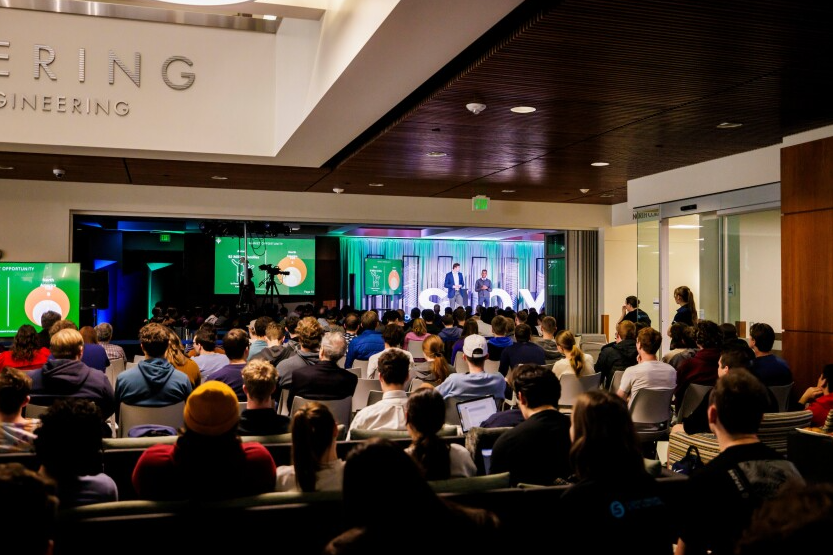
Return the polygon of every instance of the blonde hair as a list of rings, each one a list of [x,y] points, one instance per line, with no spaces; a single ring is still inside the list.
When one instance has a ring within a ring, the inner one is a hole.
[[[265,360],[252,360],[247,363],[241,371],[243,382],[250,397],[255,400],[260,401],[268,399],[276,389],[278,380],[278,374],[276,368],[269,362]]]
[[[420,318],[416,318],[413,322],[411,330],[413,333],[419,336],[427,335],[427,328],[424,319]]]
[[[162,326],[168,331],[168,347],[165,353],[165,359],[169,361],[172,365],[180,367],[185,365],[189,359],[186,355],[182,344],[178,335],[166,326]]]
[[[431,334],[425,339],[422,346],[423,352],[426,356],[433,359],[431,369],[439,382],[445,381],[449,374],[447,364],[444,357],[444,342],[439,336]]]
[[[580,375],[585,365],[584,354],[577,344],[575,336],[570,330],[561,330],[555,337],[556,342],[566,353],[572,368],[575,372],[576,376]]]
[[[56,359],[73,359],[81,354],[84,342],[83,337],[77,329],[67,328],[59,330],[50,338],[50,348],[53,355]]]

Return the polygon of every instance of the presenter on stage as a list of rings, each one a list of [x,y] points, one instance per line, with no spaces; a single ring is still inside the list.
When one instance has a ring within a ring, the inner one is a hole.
[[[475,289],[477,293],[478,300],[477,304],[481,306],[490,307],[490,296],[492,289],[492,284],[491,280],[487,278],[487,270],[483,269],[481,272],[481,277],[475,283]]]
[[[444,287],[448,289],[448,297],[453,308],[464,306],[464,302],[461,291],[465,284],[462,273],[459,270],[460,264],[455,262],[452,267],[452,271],[446,274],[444,283]]]

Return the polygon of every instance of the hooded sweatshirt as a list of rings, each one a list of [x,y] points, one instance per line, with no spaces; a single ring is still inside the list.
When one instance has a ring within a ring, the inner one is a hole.
[[[185,400],[192,391],[192,385],[187,375],[173,367],[166,359],[154,358],[140,361],[137,366],[123,372],[117,378],[115,394],[117,404],[124,404],[150,407],[171,405]]]
[[[65,359],[51,359],[42,368],[28,373],[32,380],[31,400],[32,404],[50,406],[57,398],[70,397],[86,398],[93,401],[99,406],[105,419],[112,415],[115,409],[114,391],[105,373],[91,368],[79,360]]]

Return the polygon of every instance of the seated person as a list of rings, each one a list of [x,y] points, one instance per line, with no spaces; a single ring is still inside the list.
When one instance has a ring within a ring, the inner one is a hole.
[[[526,324],[519,324],[515,329],[515,342],[504,349],[501,354],[500,360],[499,371],[501,375],[506,376],[511,368],[515,368],[519,365],[528,363],[541,365],[545,364],[546,356],[544,349],[538,345],[531,342],[532,330],[530,326]]]
[[[82,326],[79,331],[84,339],[84,352],[81,360],[90,367],[97,369],[103,372],[110,366],[110,360],[104,347],[98,344],[98,337],[95,329],[91,326]]]
[[[104,502],[118,501],[118,489],[114,480],[103,472],[102,441],[101,429],[102,415],[97,405],[86,399],[69,398],[55,401],[41,418],[41,426],[36,430],[35,451],[41,465],[41,471],[57,483],[60,505],[62,509]]]
[[[468,373],[452,373],[437,387],[437,391],[445,398],[452,397],[460,399],[467,399],[491,395],[500,400],[505,398],[506,380],[500,373],[492,374],[484,372],[485,363],[489,355],[489,349],[486,339],[479,335],[470,335],[465,338],[463,349],[463,355],[468,367]]]
[[[0,371],[4,368],[17,368],[23,370],[33,370],[41,368],[47,361],[50,355],[49,348],[40,346],[40,339],[34,327],[25,323],[18,330],[13,338],[10,350],[2,352],[0,352]]]
[[[26,418],[22,416],[23,408],[28,404],[32,380],[25,372],[14,368],[6,368],[0,375],[0,452],[26,452],[34,450],[35,430],[40,424],[40,420],[36,418]]]
[[[410,361],[406,352],[397,349],[385,352],[379,359],[378,373],[383,395],[382,399],[376,403],[365,407],[357,412],[350,423],[350,431],[357,429],[368,430],[406,430],[405,406],[408,398],[405,388],[405,384],[409,377]]]
[[[169,342],[167,329],[160,324],[148,324],[140,330],[139,337],[140,346],[145,357],[138,365],[120,373],[116,381],[115,396],[118,416],[118,407],[123,403],[129,405],[151,407],[169,406],[184,401],[192,391],[192,385],[187,375],[177,370],[164,357]]]
[[[305,492],[342,490],[342,485],[344,462],[338,458],[336,451],[336,440],[338,433],[338,428],[333,415],[326,406],[316,402],[311,402],[299,409],[292,417],[291,431],[292,435],[292,464],[278,467],[277,472],[276,491],[301,491]]]
[[[113,388],[104,372],[90,368],[81,361],[84,345],[83,338],[77,330],[68,328],[56,332],[51,338],[51,351],[54,358],[50,360],[40,369],[33,371],[29,374],[32,380],[31,403],[48,407],[54,400],[67,397],[75,397],[89,399],[95,402],[101,410],[102,422],[115,413],[115,396]],[[103,426],[103,434],[110,429]]]
[[[503,350],[512,344],[512,338],[508,336],[510,325],[510,321],[505,317],[500,315],[496,315],[491,322],[492,337],[488,341],[488,360],[499,361]],[[514,332],[514,323],[512,323],[512,329]]]
[[[793,383],[793,377],[788,364],[782,359],[771,352],[775,341],[775,333],[770,325],[759,322],[752,325],[749,332],[750,338],[749,343],[756,356],[751,371],[767,386],[787,385]]]
[[[833,392],[831,392],[831,382],[833,382],[833,364],[827,364],[824,367],[816,386],[808,388],[799,400],[799,403],[806,404],[806,408],[813,412],[812,425],[818,427],[823,427],[828,415],[833,408]]]
[[[571,474],[569,456],[571,443],[569,438],[570,419],[558,411],[558,403],[561,393],[561,384],[554,374],[544,366],[528,364],[520,367],[513,372],[513,386],[519,406],[525,420],[512,429],[505,432],[496,440],[492,452],[490,473],[495,474],[509,471],[511,484],[525,483],[552,486],[557,478],[567,478]]]
[[[678,413],[684,396],[686,388],[692,383],[704,385],[714,385],[717,380],[717,364],[722,350],[722,333],[718,325],[714,322],[706,320],[699,320],[696,325],[696,341],[698,349],[694,356],[681,362],[677,369],[677,384],[674,395],[674,408]]]
[[[21,463],[12,462],[0,464],[0,497],[3,501],[0,505],[0,519],[6,531],[3,540],[3,551],[12,554],[39,555],[49,555],[53,554],[55,528],[59,501],[57,497],[55,483],[43,475],[24,467]]]
[[[243,390],[247,397],[247,404],[245,409],[241,412],[238,427],[238,431],[241,436],[263,436],[283,434],[288,432],[290,423],[289,417],[277,413],[272,396],[277,387],[278,376],[276,368],[264,359],[253,359],[246,364],[241,372],[243,380]]]
[[[532,338],[533,342],[542,347],[545,352],[545,360],[546,364],[551,364],[563,358],[563,355],[559,352],[555,338],[557,331],[557,323],[554,317],[550,316],[546,316],[541,319],[541,336]]]
[[[377,331],[379,321],[378,316],[375,310],[368,310],[362,315],[361,319],[360,334],[350,342],[346,357],[345,368],[352,368],[354,360],[368,360],[372,355],[384,350],[384,340],[380,331]]]
[[[215,500],[254,495],[274,491],[276,474],[274,461],[270,453],[262,444],[253,442],[241,443],[237,429],[240,413],[237,395],[227,384],[219,381],[207,381],[195,389],[186,402],[183,414],[184,425],[175,444],[155,445],[145,450],[137,462],[132,475],[132,482],[138,498],[153,500]]]
[[[408,398],[406,408],[407,428],[413,442],[405,450],[422,467],[426,480],[442,480],[453,478],[475,476],[477,471],[474,461],[466,448],[458,444],[450,444],[437,435],[445,423],[445,402],[441,395],[432,388],[422,388],[413,392]]]
[[[615,341],[608,347],[603,348],[600,352],[594,366],[596,372],[602,372],[602,387],[609,387],[612,379],[613,372],[617,370],[623,370],[637,364],[636,328],[634,323],[627,319],[618,323],[616,327]],[[662,338],[660,334],[660,342]]]
[[[414,362],[413,355],[409,352],[402,349],[402,346],[405,334],[401,326],[395,325],[387,325],[382,332],[382,336],[384,341],[384,349],[368,358],[367,377],[370,379],[377,379],[377,372],[378,360],[382,354],[391,350],[398,350],[405,354],[410,359],[410,367],[414,368]]]
[[[427,383],[435,387],[442,383],[450,374],[454,373],[454,369],[449,365],[444,356],[444,344],[438,336],[434,335],[427,335],[422,346],[423,353],[426,361],[417,363],[413,367],[414,376],[410,384],[411,391],[423,383]]]
[[[229,363],[216,371],[204,382],[219,381],[231,387],[237,396],[238,401],[247,401],[246,396],[243,390],[243,385],[242,370],[247,362],[249,346],[249,339],[245,330],[238,328],[233,328],[224,336],[224,344],[226,355],[229,359]]]
[[[640,330],[636,340],[636,347],[640,362],[624,371],[617,393],[622,398],[630,402],[640,389],[668,390],[675,389],[677,375],[676,370],[670,365],[657,360],[656,355],[662,343],[662,334],[653,328],[647,327]]]
[[[555,375],[560,379],[563,374],[567,372],[573,372],[577,377],[591,375],[595,373],[594,362],[592,356],[583,352],[579,346],[573,333],[569,330],[561,330],[556,336],[556,342],[559,351],[564,357],[553,365],[552,370]]]
[[[670,346],[671,350],[663,355],[662,361],[678,369],[680,364],[684,361],[694,356],[697,352],[696,335],[696,328],[680,322],[673,322],[667,331],[670,338]]]
[[[216,352],[216,332],[212,329],[200,329],[195,335],[193,342],[193,346],[195,355],[190,358],[196,363],[199,368],[202,380],[206,380],[219,369],[229,364],[229,359],[227,355]]]
[[[321,400],[333,400],[351,397],[355,391],[358,380],[356,375],[338,366],[338,362],[344,355],[347,345],[343,335],[338,332],[327,332],[321,340],[318,355],[319,362],[312,365],[306,365],[300,366],[292,371],[292,380],[287,398],[287,406],[291,407],[296,395],[306,399]]]
[[[437,335],[446,343],[454,343],[460,338],[462,331],[456,324],[453,314],[445,314],[442,319],[443,328]]]
[[[284,343],[284,336],[285,332],[282,324],[272,321],[267,325],[265,336],[267,346],[249,360],[265,360],[277,367],[279,363],[296,354],[296,350],[290,346]]]

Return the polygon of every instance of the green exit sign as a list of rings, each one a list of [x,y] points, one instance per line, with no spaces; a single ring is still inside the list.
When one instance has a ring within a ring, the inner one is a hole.
[[[472,211],[485,211],[489,209],[489,204],[490,198],[483,195],[479,195],[472,198]]]
[[[170,243],[171,241],[171,235],[169,234],[160,234],[159,237],[160,243]]]

